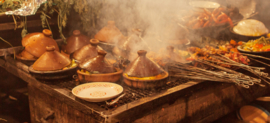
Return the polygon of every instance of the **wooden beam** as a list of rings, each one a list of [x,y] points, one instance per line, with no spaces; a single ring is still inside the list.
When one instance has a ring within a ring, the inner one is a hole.
[[[15,23],[13,22],[10,22],[6,23],[0,23],[0,28],[1,26],[0,31],[14,30],[15,26]],[[42,20],[29,20],[31,21],[27,21],[27,26],[28,28],[35,27],[40,27],[42,26],[41,21]],[[50,26],[51,25],[55,25],[57,24],[56,21],[49,21]],[[17,25],[20,25],[21,23],[22,22],[17,22]],[[16,28],[19,29],[21,28]]]

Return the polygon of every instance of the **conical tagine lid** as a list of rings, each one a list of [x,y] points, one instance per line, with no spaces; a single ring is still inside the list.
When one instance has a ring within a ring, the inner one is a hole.
[[[113,21],[108,21],[108,22],[107,26],[103,27],[94,37],[94,38],[100,40],[98,41],[109,43],[117,43],[118,41],[123,39],[124,38],[125,38],[118,28],[115,26],[115,22]]]
[[[92,58],[98,55],[98,51],[97,53],[98,50],[102,50],[102,48],[98,46],[99,41],[96,39],[91,39],[90,42],[90,44],[84,46],[80,49],[74,52],[73,57],[76,60],[80,62],[84,61],[85,59]]]
[[[80,64],[79,65],[80,68],[83,69],[84,69],[90,72],[91,73],[96,73],[94,72],[101,73],[111,73],[116,72],[113,67],[113,65],[108,62],[105,58],[105,57],[107,53],[106,51],[102,50],[98,50],[98,55],[96,57],[92,58],[86,60]]]
[[[46,52],[46,47],[49,46],[54,46],[56,51],[60,51],[59,50],[58,46],[55,40],[50,37],[52,34],[52,32],[50,30],[46,29],[44,29],[42,33],[31,33],[25,36],[22,40],[22,44],[25,48],[25,50],[34,56],[38,58],[39,57],[45,52]]]
[[[155,76],[164,72],[164,71],[158,64],[151,60],[146,57],[146,55],[147,51],[143,50],[139,50],[138,53],[139,56],[132,62],[128,65],[124,73],[131,77],[146,77]]]
[[[71,60],[67,57],[60,53],[61,52],[56,51],[54,46],[53,46],[46,47],[47,51],[33,64],[33,69],[39,71],[49,71],[60,70],[67,66],[71,64]]]
[[[89,44],[89,42],[90,38],[82,34],[81,33],[79,30],[74,30],[73,33],[74,34],[67,39],[67,43],[66,45],[62,45],[62,51],[63,51],[68,54],[70,54],[74,52],[84,46],[88,44]]]

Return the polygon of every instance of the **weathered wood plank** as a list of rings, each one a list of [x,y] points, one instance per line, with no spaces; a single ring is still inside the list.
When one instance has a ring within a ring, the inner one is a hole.
[[[50,111],[54,112],[54,118],[48,119],[47,121],[51,123],[96,123],[101,122],[96,120],[90,115],[88,115],[79,111],[75,108],[51,96],[29,84],[28,88],[29,90],[29,99],[31,115],[31,122],[40,122],[42,118],[44,118]]]

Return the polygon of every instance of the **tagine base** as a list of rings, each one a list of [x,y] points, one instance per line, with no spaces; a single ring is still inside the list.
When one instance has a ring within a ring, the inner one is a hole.
[[[168,72],[165,71],[165,73],[162,78],[155,79],[151,80],[141,80],[131,79],[128,77],[124,75],[123,77],[125,78],[123,80],[125,84],[129,86],[134,88],[145,89],[149,89],[158,88],[163,86],[166,85],[167,81],[168,83],[168,74],[169,76]]]
[[[70,77],[70,78],[74,77],[72,76],[75,75],[77,67],[77,65],[73,67],[63,70],[49,71],[37,71],[33,69],[33,65],[32,64],[29,68],[29,71],[31,75],[38,79],[47,80],[62,79]]]
[[[89,74],[82,72],[79,70],[77,70],[78,78],[81,83],[94,82],[116,82],[120,80],[122,76],[123,70],[119,70],[119,71],[113,73],[101,74]]]

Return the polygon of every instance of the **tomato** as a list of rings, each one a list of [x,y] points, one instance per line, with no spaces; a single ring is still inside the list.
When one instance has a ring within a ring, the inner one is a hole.
[[[237,44],[235,40],[231,39],[230,44],[232,45],[236,45]]]
[[[188,61],[192,61],[196,60],[192,57],[190,57],[185,59]]]
[[[269,49],[265,49],[264,51],[270,51],[270,47]]]
[[[244,42],[240,41],[239,40],[238,45],[242,45],[243,43]]]
[[[255,44],[254,47],[257,48],[262,48],[263,46],[263,44]]]

